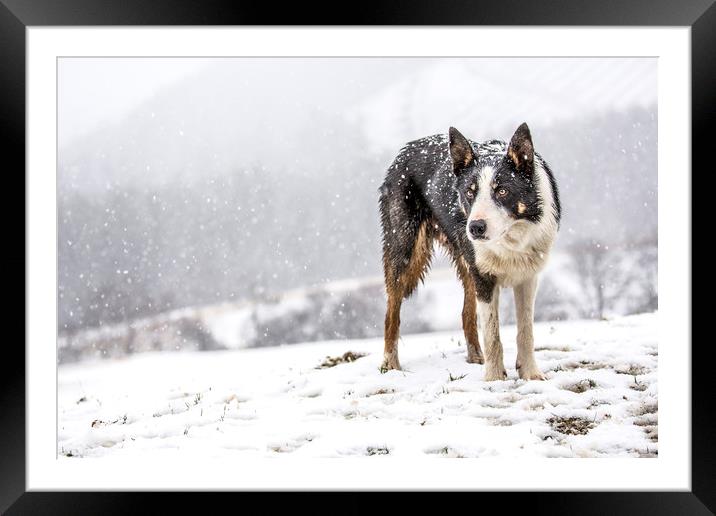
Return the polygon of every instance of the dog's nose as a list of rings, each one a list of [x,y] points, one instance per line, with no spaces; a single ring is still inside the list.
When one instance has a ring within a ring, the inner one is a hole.
[[[469,227],[470,235],[476,239],[480,238],[484,238],[487,228],[487,224],[484,219],[481,219],[470,222]]]

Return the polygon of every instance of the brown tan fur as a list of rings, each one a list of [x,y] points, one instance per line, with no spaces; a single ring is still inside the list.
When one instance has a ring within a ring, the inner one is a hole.
[[[462,283],[464,291],[464,301],[462,313],[462,320],[463,330],[467,345],[468,351],[468,362],[472,363],[483,364],[484,360],[478,337],[477,304],[477,299],[475,283],[473,278],[469,271],[468,266],[464,258],[457,259],[453,258],[457,270],[458,276]]]
[[[400,322],[400,312],[403,299],[409,296],[423,279],[429,267],[433,251],[433,242],[436,241],[444,246],[451,257],[464,290],[464,301],[462,313],[462,324],[468,352],[468,363],[484,364],[484,357],[479,343],[477,311],[477,292],[474,278],[469,269],[468,263],[452,249],[443,233],[435,230],[432,222],[426,222],[420,226],[407,267],[399,277],[392,277],[392,269],[387,266],[387,306],[385,324],[384,358],[383,369],[400,369],[397,350]]]
[[[385,329],[384,360],[383,369],[400,369],[396,346],[399,335],[400,319],[400,311],[403,298],[408,297],[417,286],[418,282],[423,280],[432,256],[433,238],[429,233],[428,223],[423,223],[419,228],[408,265],[398,278],[392,276],[392,272],[387,273],[386,289],[388,298],[385,322]],[[390,267],[386,266],[386,271],[393,271]]]

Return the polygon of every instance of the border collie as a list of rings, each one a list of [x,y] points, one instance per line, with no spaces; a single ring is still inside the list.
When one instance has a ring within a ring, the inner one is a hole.
[[[410,296],[429,268],[435,240],[443,245],[451,258],[464,289],[462,320],[467,346],[467,362],[485,364],[485,381],[507,379],[499,333],[498,306],[500,287],[513,287],[517,325],[517,352],[516,368],[521,379],[545,379],[535,360],[533,337],[533,313],[539,273],[546,263],[559,227],[561,212],[556,181],[546,162],[535,152],[529,127],[523,124],[518,127],[509,144],[498,140],[477,143],[466,138],[452,126],[447,137],[435,135],[412,141],[403,147],[389,168],[380,190],[380,209],[383,234],[383,262],[387,301],[384,338],[385,342],[382,370],[400,369],[397,345],[402,300]],[[478,338],[478,320],[480,324],[485,351],[484,356]]]

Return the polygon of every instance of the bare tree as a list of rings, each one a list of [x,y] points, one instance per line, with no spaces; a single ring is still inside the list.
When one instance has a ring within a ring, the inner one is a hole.
[[[570,248],[574,269],[576,273],[584,295],[584,303],[582,307],[583,316],[591,318],[603,318],[607,299],[606,285],[607,277],[612,269],[607,246],[593,239],[577,241]]]

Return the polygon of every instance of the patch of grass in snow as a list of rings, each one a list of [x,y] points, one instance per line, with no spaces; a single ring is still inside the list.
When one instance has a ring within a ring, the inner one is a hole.
[[[582,369],[592,370],[605,369],[610,367],[607,364],[585,360],[581,360],[579,361],[573,361],[567,362],[561,365],[565,370]]]
[[[449,376],[449,380],[447,381],[451,382],[463,379],[464,378],[467,376],[467,373],[461,375],[455,376],[454,376],[448,370]]]
[[[654,402],[644,402],[641,406],[634,410],[634,415],[638,416],[642,416],[648,414],[656,414],[658,411],[658,404],[655,400]]]
[[[593,399],[587,407],[589,409],[591,409],[601,405],[611,405],[611,402],[607,400],[601,400]]]
[[[395,389],[389,388],[380,388],[376,390],[365,395],[365,397],[368,397],[376,395],[392,394],[395,393]]]
[[[564,390],[568,390],[572,392],[579,393],[583,393],[587,391],[596,387],[597,385],[595,381],[591,379],[585,379],[573,384],[562,387]]]
[[[495,426],[512,426],[514,423],[510,420],[505,418],[499,417],[493,417],[485,419],[491,424]]]
[[[487,400],[480,403],[480,406],[484,408],[503,409],[511,407],[509,402],[504,402]]]
[[[451,449],[447,446],[444,447],[435,449],[426,450],[425,453],[430,454],[438,454],[447,455]]]
[[[367,447],[366,449],[366,453],[368,456],[379,455],[387,455],[391,452],[388,448],[384,446],[385,447]]]
[[[82,455],[77,452],[75,452],[71,450],[67,450],[66,451],[64,447],[61,447],[60,454],[61,455],[71,458],[72,457],[82,457]]]
[[[653,442],[657,442],[658,440],[658,428],[655,426],[648,426],[643,428],[648,438]]]
[[[327,355],[325,359],[318,367],[317,365],[316,369],[321,369],[334,367],[341,364],[353,362],[358,359],[363,357],[367,355],[366,353],[348,351],[342,355],[333,357]]]
[[[642,392],[648,389],[648,384],[644,382],[640,382],[638,381],[636,376],[634,376],[634,383],[629,386],[632,389],[639,392]]]
[[[658,402],[652,402],[644,403],[633,411],[634,415],[636,416],[633,421],[634,425],[642,427],[648,439],[653,442],[658,442]],[[645,455],[649,457],[654,455]]]
[[[652,441],[656,442],[658,439],[658,431],[657,422],[646,419],[639,418],[634,420],[633,423],[634,425],[639,426],[643,429],[647,437]]]
[[[188,409],[199,404],[202,398],[202,394],[197,392],[191,402],[184,402],[186,407]]]
[[[634,419],[633,424],[640,426],[653,426],[657,424],[658,418],[657,414],[645,414]]]
[[[658,450],[654,449],[654,451],[647,447],[646,450],[633,450],[637,453],[639,458],[654,458],[658,457]]]
[[[435,455],[450,458],[464,458],[464,456],[449,446],[445,446],[440,448],[432,448],[424,450],[424,454]]]
[[[548,419],[547,422],[552,428],[554,430],[562,434],[571,435],[586,435],[591,429],[595,427],[595,422],[590,420],[578,417],[567,417],[555,416]]]
[[[97,419],[92,421],[91,426],[93,428],[115,424],[127,424],[128,417],[126,414],[121,417],[111,421],[105,421]]]
[[[524,410],[533,411],[539,411],[544,410],[544,403],[540,401],[536,400],[531,402],[526,403],[523,407]]]
[[[545,346],[534,347],[534,352],[547,351],[569,352],[573,350],[570,347],[566,346],[559,346],[555,347]]]
[[[616,373],[634,376],[642,375],[651,371],[647,367],[632,364],[627,368],[621,368],[616,370]]]
[[[157,411],[152,414],[152,417],[160,417],[168,415],[175,415],[185,412],[190,409],[185,402],[183,409],[181,406],[175,406],[170,403],[167,404],[167,409],[162,409]]]
[[[312,442],[317,435],[311,434],[305,434],[299,436],[294,439],[283,442],[279,444],[270,444],[267,448],[271,451],[278,453],[291,453],[300,448],[306,444]]]
[[[511,393],[506,394],[506,395],[501,397],[501,400],[508,403],[515,403],[522,400],[524,397],[521,395],[516,393]]]

